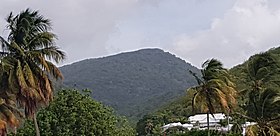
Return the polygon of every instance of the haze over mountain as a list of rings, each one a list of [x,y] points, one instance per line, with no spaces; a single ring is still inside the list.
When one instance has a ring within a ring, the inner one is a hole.
[[[199,73],[198,69],[181,59],[169,53],[159,49],[143,49],[138,51],[123,53],[103,58],[89,59],[74,63],[73,64],[64,66],[60,68],[65,78],[63,83],[68,87],[73,88],[83,89],[87,88],[93,90],[92,97],[103,103],[113,107],[119,114],[128,116],[132,119],[138,119],[149,112],[153,111],[158,107],[163,105],[185,94],[185,90],[190,87],[196,85],[196,81],[188,71],[189,70]]]

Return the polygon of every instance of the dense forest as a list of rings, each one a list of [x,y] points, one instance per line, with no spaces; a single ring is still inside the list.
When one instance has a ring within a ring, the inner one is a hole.
[[[152,111],[158,107],[168,103],[173,100],[185,94],[185,89],[195,85],[196,81],[187,70],[191,70],[198,73],[198,69],[181,59],[169,53],[159,49],[144,49],[138,51],[123,53],[112,56],[102,58],[85,60],[69,65],[61,67],[60,69],[65,78],[63,82],[64,87],[69,88],[75,88],[82,89],[87,88],[94,91],[91,95],[93,98],[101,102],[114,108],[119,114],[124,115],[137,122],[142,116]]]

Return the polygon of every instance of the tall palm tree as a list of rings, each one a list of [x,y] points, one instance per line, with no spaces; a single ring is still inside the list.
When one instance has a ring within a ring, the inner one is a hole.
[[[8,26],[7,27],[10,31],[7,40],[0,36],[0,42],[2,46],[1,56],[1,60],[9,62],[10,68],[9,70],[5,71],[9,76],[7,81],[9,91],[13,92],[16,96],[16,100],[20,106],[24,108],[26,116],[34,120],[36,130],[36,134],[39,135],[39,131],[36,119],[36,110],[40,104],[48,104],[50,100],[52,100],[53,89],[52,82],[48,76],[53,76],[55,79],[62,78],[62,75],[60,71],[52,62],[53,61],[57,63],[61,61],[65,58],[65,54],[55,46],[54,42],[56,38],[55,34],[50,32],[51,26],[50,21],[39,14],[38,11],[31,11],[30,9],[26,9],[26,10],[15,16],[11,12],[7,18]]]
[[[230,76],[225,68],[222,67],[222,63],[214,58],[203,63],[201,72],[202,76],[201,78],[199,77],[194,73],[190,71],[190,72],[196,79],[198,84],[199,85],[190,89],[192,89],[196,91],[196,92],[193,97],[192,104],[193,110],[194,112],[195,107],[199,106],[201,110],[206,110],[207,114],[207,119],[208,135],[210,135],[209,128],[209,114],[212,114],[212,117],[215,112],[215,108],[218,106],[222,110],[225,112],[229,113],[230,109],[236,104],[236,91],[233,84],[230,79]]]
[[[273,135],[280,135],[279,132],[275,131],[275,128],[279,129],[279,125],[274,122],[280,122],[280,95],[278,90],[280,81],[277,76],[280,74],[280,67],[277,62],[273,55],[266,53],[262,53],[256,55],[248,60],[247,71],[251,85],[241,93],[246,94],[242,96],[249,97],[244,101],[246,102],[244,108],[246,112],[246,115],[242,115],[245,119],[256,122],[258,124],[248,127],[246,134],[250,135],[255,135],[253,134],[262,135],[270,134]]]
[[[250,121],[256,122],[256,124],[248,127],[246,130],[246,135],[251,136],[258,135],[262,136],[263,135],[280,135],[279,130],[280,132],[280,127],[279,123],[280,119],[280,95],[279,90],[278,90],[274,88],[268,88],[255,93],[254,95],[250,94],[248,103],[246,106],[247,114],[242,116],[245,118]]]

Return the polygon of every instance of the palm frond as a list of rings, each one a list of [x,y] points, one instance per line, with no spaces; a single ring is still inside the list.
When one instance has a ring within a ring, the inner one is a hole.
[[[206,105],[208,112],[212,114],[212,116],[215,112],[215,108],[216,108],[218,104],[223,110],[228,112],[230,108],[234,107],[236,104],[236,97],[237,93],[236,92],[234,83],[231,80],[231,78],[226,69],[221,66],[223,66],[221,62],[215,59],[211,59],[206,61],[202,64],[202,69],[201,71],[203,80],[199,80],[200,86],[199,90],[197,89],[196,88],[197,92],[193,98],[193,108],[198,97],[200,100],[200,105]],[[195,76],[192,72],[191,75],[192,73],[195,78]],[[196,77],[198,81],[198,79],[200,78]]]
[[[22,62],[18,61],[16,72],[16,75],[18,79],[19,86],[24,89],[27,88],[27,84],[24,76],[24,71],[23,73],[21,63]]]
[[[275,130],[276,129],[270,128],[269,129],[268,133],[272,136],[280,136],[280,133]]]
[[[247,136],[257,136],[258,134],[259,129],[258,125],[250,125],[252,126],[248,126],[246,129],[246,133],[245,131],[246,135]]]
[[[1,48],[2,52],[1,50],[1,56],[5,56],[9,53],[5,52],[8,51],[7,48],[9,45],[8,41],[7,41],[2,37],[0,35],[0,40]]]
[[[220,104],[222,109],[224,110],[222,111],[229,112],[229,108],[228,101],[226,98],[226,94],[221,90],[217,88],[212,88],[213,91],[212,91],[214,95],[214,97],[215,97],[219,100],[217,100],[219,104]]]
[[[60,79],[58,78],[63,79],[63,76],[60,70],[58,69],[60,68],[58,68],[52,63],[48,61],[47,62],[48,66],[50,69],[50,74],[56,79]]]
[[[23,67],[24,75],[24,76],[30,87],[35,88],[36,88],[36,84],[33,72],[32,71],[27,62],[25,62]]]
[[[42,48],[48,48],[48,47],[53,45],[54,44],[54,40],[56,37],[56,35],[52,33],[48,32],[43,32],[39,33],[33,36],[31,40],[30,38],[28,45],[30,45],[26,47],[26,50],[34,50]]]
[[[203,81],[198,77],[196,73],[195,73],[190,70],[189,69],[189,73],[196,79],[198,85],[204,84],[203,83]]]
[[[12,69],[11,71],[10,69],[8,80],[9,89],[13,92],[16,92],[14,93],[18,92],[18,91],[20,88],[18,84],[18,82],[15,71]]]

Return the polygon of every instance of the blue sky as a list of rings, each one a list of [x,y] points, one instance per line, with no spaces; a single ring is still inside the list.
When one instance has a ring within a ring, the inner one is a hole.
[[[220,60],[229,68],[237,64],[244,62],[250,56],[257,53],[279,45],[280,41],[280,0],[78,0],[50,0],[46,1],[42,0],[30,0],[26,1],[18,0],[2,0],[0,12],[0,35],[4,36],[7,32],[5,29],[5,18],[11,11],[17,13],[27,8],[38,10],[46,17],[51,19],[53,23],[53,30],[59,37],[57,44],[62,49],[66,51],[68,56],[67,60],[61,65],[70,63],[87,58],[95,58],[123,52],[146,48],[159,48],[172,53],[198,67],[207,59],[216,58]]]

